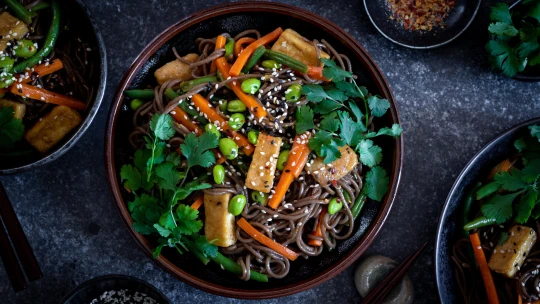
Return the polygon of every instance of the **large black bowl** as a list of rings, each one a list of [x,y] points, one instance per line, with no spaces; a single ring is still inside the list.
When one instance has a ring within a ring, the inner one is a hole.
[[[107,75],[107,63],[105,46],[96,24],[87,7],[81,0],[61,0],[60,5],[63,18],[69,18],[70,26],[77,29],[89,44],[93,46],[93,51],[89,53],[90,57],[87,61],[91,61],[95,64],[94,77],[90,80],[95,88],[93,98],[83,114],[83,122],[50,151],[45,154],[36,153],[7,162],[0,162],[0,175],[7,174],[11,174],[28,170],[55,160],[68,151],[81,137],[91,124],[98,110],[104,95]]]
[[[462,299],[458,298],[458,292],[457,285],[453,276],[453,265],[451,261],[451,250],[455,241],[460,238],[458,232],[461,227],[456,226],[460,212],[460,204],[464,194],[481,176],[485,176],[492,167],[513,153],[515,149],[513,144],[516,139],[527,132],[530,125],[540,124],[540,118],[536,118],[522,123],[513,127],[499,135],[478,152],[468,163],[458,177],[452,188],[444,205],[439,221],[435,249],[435,266],[437,285],[441,303],[460,303]]]

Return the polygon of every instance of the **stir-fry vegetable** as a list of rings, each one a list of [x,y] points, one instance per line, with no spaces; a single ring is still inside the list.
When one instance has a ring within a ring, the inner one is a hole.
[[[124,94],[129,97],[134,98],[136,98],[146,100],[153,99],[154,97],[154,90],[152,89],[130,89],[132,90],[128,90],[124,91]]]
[[[262,57],[265,54],[266,50],[265,46],[263,45],[262,45],[258,47],[251,56],[242,70],[243,73],[248,73],[256,64]]]
[[[298,254],[292,250],[282,245],[277,243],[266,236],[257,230],[251,225],[247,222],[245,218],[240,218],[237,223],[240,228],[254,239],[260,243],[266,246],[284,256],[290,260],[294,261],[298,258]]]
[[[10,87],[10,92],[13,94],[42,101],[59,105],[63,105],[79,110],[83,110],[86,108],[86,104],[75,99],[70,97],[53,92],[40,88],[26,84],[21,83]]]
[[[471,243],[473,248],[474,254],[479,267],[487,294],[488,298],[490,304],[498,304],[499,300],[496,287],[492,277],[491,272],[488,266],[483,249],[482,250],[480,239],[477,232],[470,235]]]
[[[247,62],[250,56],[254,53],[256,49],[263,45],[265,45],[275,40],[280,36],[283,31],[281,27],[277,28],[277,29],[253,42],[241,52],[228,73],[232,76],[237,76],[241,74],[242,69]]]
[[[215,44],[215,50],[221,49],[225,47],[226,43],[226,39],[224,36],[220,35],[218,36],[217,36]],[[216,65],[215,60],[214,60],[211,65],[210,73],[212,74],[216,72],[217,68]]]
[[[324,217],[327,212],[327,208],[322,208],[322,209],[318,217],[317,225],[315,225],[313,230],[311,234],[315,237],[322,237],[322,222]],[[322,240],[311,238],[307,241],[309,245],[319,247],[323,244]]]
[[[243,45],[252,43],[257,40],[256,39],[249,37],[243,37],[241,38],[235,42],[234,47],[234,53],[235,57],[238,57],[243,50]]]
[[[32,23],[32,18],[37,15],[33,12],[29,11],[17,0],[3,0],[3,1],[7,6],[15,15],[16,17],[20,19],[28,25]]]
[[[201,207],[204,201],[204,199],[202,195],[198,197],[191,206],[192,209],[197,210]]]

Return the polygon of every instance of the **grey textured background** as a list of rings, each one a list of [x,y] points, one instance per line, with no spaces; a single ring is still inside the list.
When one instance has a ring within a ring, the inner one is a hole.
[[[326,17],[354,36],[370,53],[388,79],[397,101],[405,131],[405,162],[400,190],[393,209],[384,228],[368,252],[385,254],[399,261],[426,240],[430,242],[428,249],[410,272],[416,288],[416,303],[433,303],[438,301],[433,268],[433,245],[439,213],[453,181],[469,158],[493,137],[514,124],[540,115],[540,83],[522,83],[490,72],[483,47],[486,37],[488,6],[495,1],[484,1],[477,18],[464,35],[449,45],[433,50],[424,51],[410,50],[395,45],[379,35],[368,20],[361,1],[338,0],[334,1],[295,0],[290,3]],[[44,278],[31,284],[27,290],[16,294],[12,291],[4,271],[0,268],[0,303],[56,303],[75,286],[90,278],[113,273],[132,275],[148,281],[158,287],[175,303],[238,302],[205,293],[180,282],[160,269],[142,253],[127,232],[114,207],[105,177],[103,150],[105,120],[116,85],[134,58],[152,38],[174,22],[197,10],[218,4],[218,0],[208,1],[132,0],[88,1],[88,5],[98,22],[108,50],[109,74],[107,90],[103,104],[93,124],[77,145],[66,155],[54,163],[30,172],[0,178],[7,190],[45,274]],[[353,283],[354,265],[337,277],[311,290],[282,299],[271,300],[266,303],[290,302],[297,303],[331,302],[352,303],[360,300]]]

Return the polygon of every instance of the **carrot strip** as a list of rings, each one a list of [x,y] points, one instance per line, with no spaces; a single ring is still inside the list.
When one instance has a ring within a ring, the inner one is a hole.
[[[215,50],[217,50],[225,47],[226,42],[226,38],[224,36],[220,35],[216,38],[215,46]],[[216,65],[215,60],[213,60],[211,66],[210,70],[210,74],[211,74],[215,73],[217,68]]]
[[[236,76],[240,75],[242,69],[251,55],[259,46],[267,44],[275,40],[280,36],[283,31],[281,27],[279,27],[272,32],[260,38],[252,43],[248,46],[238,55],[237,59],[234,63],[229,72],[230,76]]]
[[[327,212],[327,208],[323,208],[319,214],[317,226],[315,227],[314,228],[311,234],[314,236],[318,237],[322,237],[322,221],[324,216]],[[309,239],[308,242],[309,245],[318,247],[322,246],[322,240],[313,239]]]
[[[204,201],[204,195],[200,195],[194,202],[191,206],[192,209],[197,210],[198,210],[203,203]]]
[[[492,304],[498,304],[499,300],[496,288],[494,282],[483,251],[478,233],[472,233],[470,237],[471,242],[476,260],[481,272],[489,303]]]
[[[236,81],[234,81],[228,84],[236,95],[250,110],[257,118],[265,117],[267,116],[267,112],[263,106],[259,104],[255,98],[241,90],[241,85]],[[229,71],[230,67],[225,58],[221,57],[221,58],[216,59],[217,68],[218,68],[224,78],[229,78]]]
[[[246,155],[251,155],[254,151],[254,147],[242,134],[231,129],[227,121],[214,110],[210,104],[204,97],[199,94],[192,95],[192,101],[197,108],[200,112],[204,113],[211,122],[218,122],[224,132],[239,146]]]
[[[280,204],[285,196],[286,193],[294,179],[298,177],[302,171],[308,159],[311,150],[308,145],[309,133],[306,133],[302,135],[297,135],[290,151],[288,160],[278,183],[274,190],[275,192],[270,199],[268,205],[275,210]]]
[[[48,103],[52,103],[58,105],[63,105],[79,110],[83,110],[86,108],[86,104],[75,99],[70,97],[53,92],[40,88],[26,84],[18,83],[9,87],[10,92],[17,95]]]
[[[33,68],[33,72],[37,74],[41,77],[51,74],[63,68],[63,64],[61,60],[60,59],[56,59],[46,64],[46,63],[38,65]],[[22,80],[22,83],[28,83],[32,81],[33,80],[29,77],[27,78]],[[17,75],[16,78],[18,78]]]
[[[247,222],[243,217],[237,221],[237,225],[249,235],[254,239],[260,243],[275,251],[292,261],[294,261],[298,258],[298,254],[292,250],[272,240],[260,232]]]
[[[2,88],[4,89],[0,89],[0,95],[2,95],[10,91],[9,90],[8,88]]]
[[[234,53],[235,57],[238,57],[242,51],[242,45],[246,44],[250,44],[256,41],[256,39],[249,37],[244,37],[239,39],[235,42],[234,49]]]
[[[323,67],[312,66],[308,66],[308,68],[307,75],[311,78],[317,80],[324,80],[324,81],[328,80],[323,75]]]

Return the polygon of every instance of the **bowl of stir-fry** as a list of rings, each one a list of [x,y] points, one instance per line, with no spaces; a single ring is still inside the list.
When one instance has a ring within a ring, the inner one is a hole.
[[[310,288],[338,274],[362,254],[376,237],[389,212],[397,190],[401,169],[403,145],[398,113],[392,94],[382,74],[367,53],[355,40],[334,24],[305,10],[282,4],[250,2],[223,5],[197,13],[170,27],[147,46],[124,76],[110,109],[106,141],[106,157],[108,180],[120,214],[134,239],[155,262],[176,277],[200,289],[229,297],[257,299],[283,296]]]
[[[79,1],[40,0],[36,1],[24,0],[5,0],[0,15],[0,175],[23,171],[52,161],[70,149],[89,126],[97,112],[103,96],[106,78],[106,65],[104,45],[84,4]]]

